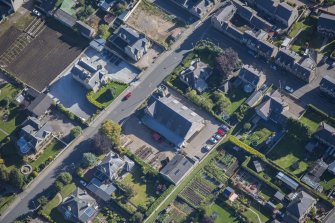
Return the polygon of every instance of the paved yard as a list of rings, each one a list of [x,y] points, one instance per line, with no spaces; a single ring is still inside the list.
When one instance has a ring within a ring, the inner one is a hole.
[[[58,101],[62,104],[73,113],[78,116],[86,120],[87,119],[96,112],[96,108],[86,99],[87,89],[85,88],[72,78],[70,71],[71,70],[67,70],[57,81],[50,86],[49,94],[54,100]]]

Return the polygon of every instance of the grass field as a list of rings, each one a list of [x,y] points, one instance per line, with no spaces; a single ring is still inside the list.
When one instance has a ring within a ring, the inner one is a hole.
[[[61,150],[61,149],[65,147],[65,145],[60,141],[56,139],[54,139],[45,149],[41,155],[34,161],[29,164],[34,168],[36,168],[43,163],[50,157],[55,157]]]
[[[76,10],[74,8],[76,4],[76,2],[72,0],[63,0],[63,2],[61,6],[61,11],[62,9],[65,13],[66,12],[71,15],[74,16],[76,15]]]
[[[247,98],[248,96],[248,94],[244,92],[242,88],[234,88],[230,91],[232,92],[229,92],[228,97],[230,99],[231,103],[230,107],[227,110],[228,114],[233,114],[242,104]]]
[[[307,143],[306,141],[301,140],[294,138],[289,135],[285,135],[273,150],[270,152],[269,157],[271,159],[279,166],[285,169],[295,175],[298,175],[304,172],[308,167],[308,165],[304,160],[306,154],[304,148]],[[296,170],[292,171],[292,169],[290,168],[293,163],[298,162],[296,161],[300,161],[300,167]]]
[[[100,88],[97,92],[92,92],[94,91],[89,92],[87,96],[88,100],[94,105],[100,109],[106,108],[106,107],[112,103],[114,99],[122,93],[127,87],[127,86],[128,85],[115,82],[111,82],[106,85]]]
[[[215,223],[223,223],[221,222],[228,223],[239,223],[239,220],[235,217],[226,209],[215,203],[206,208],[206,214],[209,216],[216,215]]]
[[[46,214],[46,215],[51,217],[55,222],[68,222],[66,221],[65,221],[62,215],[57,209],[58,206],[61,202],[60,197],[57,195],[47,203],[42,209],[42,213]],[[63,199],[68,196],[73,192],[75,191],[76,187],[74,183],[72,183],[63,187],[63,188],[60,192],[60,194]]]
[[[255,130],[249,135],[242,140],[242,141],[248,145],[251,145],[255,147],[259,146],[266,142],[267,139],[271,136],[273,132],[266,128],[260,125],[258,126],[257,126]],[[252,145],[254,143],[258,143],[256,144],[258,145]]]
[[[317,129],[319,125],[319,123],[325,120],[326,120],[327,117],[326,117],[321,114],[316,112],[310,108],[309,107],[301,118],[300,121],[307,126],[308,126],[311,132],[315,132]]]
[[[153,184],[149,184],[143,181],[144,180],[140,177],[144,176],[139,167],[135,166],[131,173],[130,173],[122,180],[122,184],[131,186],[132,188],[135,192],[135,196],[131,197],[130,200],[131,203],[137,206],[142,205],[147,205],[150,196],[154,196],[154,190],[155,192],[154,186]]]

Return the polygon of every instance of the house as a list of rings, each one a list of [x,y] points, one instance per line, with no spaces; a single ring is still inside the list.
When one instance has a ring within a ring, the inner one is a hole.
[[[275,63],[282,68],[287,71],[304,81],[308,83],[312,81],[315,77],[315,70],[316,66],[315,62],[311,59],[307,57],[308,58],[303,58],[301,57],[296,53],[290,50],[286,49],[282,48],[284,49],[280,49],[275,58]]]
[[[290,110],[289,105],[284,99],[281,94],[278,90],[276,90],[269,96],[264,98],[264,100],[260,105],[256,107],[256,111],[257,115],[261,117],[262,119],[266,121],[270,120],[276,123],[280,124],[284,124],[287,120],[288,118],[292,118],[297,119],[296,115],[293,114]]]
[[[211,10],[214,5],[217,1],[218,0],[169,0],[172,2],[185,9],[195,16],[199,18],[201,18]]]
[[[235,192],[234,189],[233,189],[230,187],[226,187],[223,192],[223,196],[227,198],[229,200],[233,202],[238,196]]]
[[[264,205],[264,208],[268,210],[268,212],[269,210],[271,214],[274,214],[278,212],[278,210],[275,204],[274,205],[271,201],[267,201]]]
[[[60,8],[56,10],[53,15],[55,19],[56,19],[62,23],[66,26],[68,26],[70,28],[74,27],[76,23],[77,19]]]
[[[75,26],[80,33],[85,37],[90,39],[91,38],[95,35],[95,29],[91,27],[85,23],[79,20],[77,21]]]
[[[52,100],[47,94],[41,93],[33,100],[27,108],[27,109],[31,114],[32,115],[38,118],[44,115],[51,106],[53,102]]]
[[[118,178],[123,171],[126,172],[130,172],[134,166],[135,165],[133,161],[126,156],[122,158],[117,154],[113,152],[109,152],[105,157],[100,164],[96,167],[96,171],[93,175],[98,179],[103,182],[107,180],[111,182]]]
[[[307,215],[315,205],[317,201],[316,200],[316,199],[307,193],[303,191],[302,191],[298,193],[297,194],[294,199],[290,202],[286,209],[285,217],[284,218],[284,222],[289,223],[295,223],[295,222],[299,223],[304,222],[304,220]]]
[[[93,220],[98,213],[98,205],[94,198],[93,198],[85,191],[77,187],[74,193],[73,193],[68,197],[64,198],[64,199],[58,208],[59,210],[67,221],[86,223],[93,222]]]
[[[108,201],[111,199],[111,195],[117,190],[116,186],[112,183],[108,181],[100,181],[100,180],[96,178],[92,178],[92,179],[88,185],[85,187],[101,199],[107,202]]]
[[[281,24],[286,28],[289,28],[295,21],[298,18],[299,14],[298,10],[296,8],[289,5],[286,2],[282,2],[278,0],[256,0],[255,3],[256,8],[260,11],[268,15]]]
[[[283,182],[286,186],[292,190],[297,190],[297,189],[299,186],[299,184],[295,181],[281,172],[278,172],[278,174],[276,176],[277,179]]]
[[[25,155],[31,152],[38,152],[51,142],[52,138],[53,138],[52,133],[53,130],[51,126],[47,123],[46,122],[43,126],[40,121],[34,117],[29,117],[25,123],[25,126],[21,129],[18,141],[16,143],[20,153],[24,155]]]
[[[73,79],[83,85],[86,89],[91,90],[95,92],[104,84],[107,83],[108,79],[106,75],[107,73],[98,62],[95,62],[86,57],[82,57],[72,68],[71,71]]]
[[[235,5],[230,1],[226,1],[220,9],[216,14],[212,16],[211,21],[212,26],[219,30],[221,30],[224,23],[225,22],[229,22],[231,19],[235,14],[237,9]]]
[[[148,127],[162,136],[171,143],[175,146],[180,148],[185,145],[186,141],[190,139],[193,135],[201,130],[204,126],[204,119],[177,100],[173,96],[168,97],[154,98],[153,102],[145,109],[144,115],[141,120]]]
[[[140,33],[139,33],[133,29],[125,25],[121,25],[116,34],[112,35],[108,40],[112,45],[116,47],[122,51],[129,57],[135,61],[137,61],[148,51],[151,44],[149,40],[146,38],[144,34]]]
[[[207,85],[206,80],[210,77],[212,73],[212,69],[205,63],[201,61],[199,60],[201,59],[196,59],[191,62],[190,66],[181,72],[179,77],[181,81],[187,85],[189,87],[196,90],[197,92],[202,93],[208,88],[208,83]]]
[[[335,175],[335,161],[333,161],[333,162],[329,164],[327,170],[328,168],[328,171],[334,175]]]
[[[90,47],[91,47],[97,51],[98,52],[102,52],[106,43],[106,40],[105,40],[101,38],[97,38],[93,40],[90,43]]]
[[[318,32],[322,34],[323,35],[327,36],[331,38],[335,36],[335,15],[333,15],[322,13],[319,17],[317,28]]]
[[[316,140],[311,140],[313,141],[308,142],[305,147],[305,150],[311,153],[312,153],[319,144],[318,143]]]
[[[187,173],[191,171],[193,167],[193,163],[186,157],[180,154],[176,154],[167,164],[160,172],[162,175],[164,177],[171,182],[176,185],[180,182]]]
[[[267,41],[268,37],[268,33],[262,30],[259,30],[255,32],[251,30],[248,30],[243,33],[242,42],[250,49],[254,51],[259,55],[267,59],[268,60],[272,58],[277,52],[278,51],[277,47]]]
[[[244,91],[248,93],[250,93],[255,90],[257,90],[265,83],[266,79],[265,75],[260,71],[254,68],[253,66],[249,65],[245,65],[240,69],[238,77],[243,83],[244,85]]]
[[[108,12],[109,12],[114,5],[117,1],[113,0],[104,0],[100,3],[100,7],[103,11]]]
[[[321,159],[320,159],[316,161],[310,169],[301,179],[302,183],[303,182],[312,188],[320,192],[324,191],[323,190],[323,188],[320,184],[320,178],[327,169],[328,168],[328,164],[326,163]]]
[[[327,75],[322,78],[322,79],[319,86],[320,90],[327,95],[333,98],[335,98],[335,78],[328,75]]]
[[[321,143],[328,146],[333,149],[335,149],[335,128],[324,122],[321,122],[319,127],[315,133],[314,134],[314,138],[318,140]]]

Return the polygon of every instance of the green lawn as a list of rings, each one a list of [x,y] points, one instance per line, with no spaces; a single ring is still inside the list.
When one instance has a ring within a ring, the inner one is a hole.
[[[231,103],[231,105],[227,111],[229,115],[233,114],[243,103],[247,98],[249,95],[242,90],[244,89],[237,87],[239,88],[234,88],[229,92],[228,97],[230,99]]]
[[[0,196],[0,217],[1,215],[7,208],[11,202],[15,199],[15,195],[3,195],[5,196]]]
[[[50,157],[55,157],[61,150],[61,149],[65,147],[65,145],[60,141],[56,139],[54,139],[45,149],[41,155],[34,161],[29,164],[34,168],[34,169],[38,167],[43,163]]]
[[[328,118],[323,115],[314,111],[313,109],[309,108],[308,108],[304,114],[300,119],[301,122],[307,126],[308,126],[311,132],[315,132],[319,126],[319,123],[327,119],[325,118]]]
[[[125,185],[130,185],[133,189],[135,192],[135,196],[133,196],[130,200],[131,203],[137,206],[142,205],[148,205],[148,201],[150,196],[154,196],[154,185],[144,182],[142,178],[143,174],[140,168],[136,166],[135,166],[131,173],[128,174],[121,182]]]
[[[65,221],[62,215],[57,209],[58,206],[61,202],[60,197],[57,195],[52,199],[42,208],[42,212],[48,216],[49,216],[56,222],[68,222],[66,221]],[[60,192],[61,195],[63,199],[68,196],[73,192],[75,191],[76,187],[74,183],[72,183],[63,187],[63,188]]]
[[[305,150],[304,148],[307,143],[307,141],[300,140],[294,138],[289,135],[285,135],[272,151],[270,152],[269,157],[271,159],[279,166],[285,169],[295,175],[298,175],[302,173],[308,168],[308,164],[304,161],[303,162],[305,154],[306,156]],[[300,161],[300,167],[296,170],[292,171],[292,169],[290,168],[292,164],[296,162],[296,161]]]
[[[6,98],[9,98],[10,100],[14,100],[16,96],[19,92],[19,89],[15,88],[14,86],[10,84],[7,84],[3,86],[0,90],[0,101]]]
[[[249,135],[245,136],[242,141],[248,145],[252,145],[254,147],[260,146],[261,145],[266,142],[267,139],[271,136],[273,132],[266,128],[261,125],[258,125],[255,130]],[[253,142],[257,142],[257,145],[253,145],[252,144]]]
[[[233,216],[231,212],[223,207],[219,206],[219,205],[215,203],[207,207],[206,208],[206,213],[208,216],[212,216],[215,213],[217,216],[215,220],[215,223],[223,223],[221,222],[228,223],[237,223],[240,221],[235,217]]]
[[[63,2],[61,6],[61,9],[69,14],[73,16],[75,16],[76,12],[75,8],[76,2],[73,0],[63,0]]]
[[[94,91],[89,92],[87,96],[88,100],[94,105],[100,109],[104,109],[105,108],[112,103],[114,99],[122,93],[127,87],[127,85],[125,84],[115,82],[111,81],[113,82],[110,82],[106,85],[100,88],[97,92],[92,92]]]

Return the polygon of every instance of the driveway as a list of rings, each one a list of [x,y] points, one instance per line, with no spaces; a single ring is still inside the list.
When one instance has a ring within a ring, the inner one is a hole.
[[[49,96],[55,100],[60,102],[62,104],[73,113],[77,116],[82,118],[86,120],[96,112],[96,108],[86,99],[87,90],[79,83],[72,78],[70,71],[68,71],[51,85],[49,89],[50,89]]]

